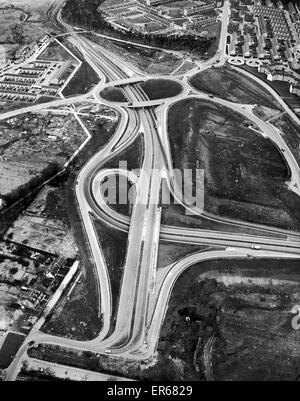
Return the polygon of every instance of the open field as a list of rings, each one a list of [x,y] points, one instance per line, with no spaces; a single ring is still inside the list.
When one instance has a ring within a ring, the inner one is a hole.
[[[112,229],[97,221],[94,221],[94,224],[97,231],[99,243],[104,257],[109,274],[111,285],[113,305],[112,312],[112,316],[113,322],[116,317],[118,303],[126,258],[128,235],[124,233]]]
[[[99,357],[93,353],[76,351],[47,345],[29,349],[29,355],[41,359],[106,373],[111,373],[140,380],[165,380],[169,381],[184,380],[229,380],[233,377],[237,380],[244,380],[250,377],[254,380],[295,380],[299,375],[299,364],[300,346],[298,332],[292,329],[291,323],[294,315],[290,312],[294,305],[299,303],[300,290],[299,262],[283,260],[219,260],[197,264],[185,271],[178,279],[171,295],[167,312],[160,335],[157,358],[150,365],[113,358],[108,355]],[[240,363],[236,364],[237,352]]]
[[[102,98],[111,102],[122,103],[128,102],[128,100],[123,90],[119,88],[105,88],[100,94]]]
[[[66,61],[68,60],[75,61],[75,60],[68,51],[63,48],[60,44],[55,41],[52,41],[43,52],[39,55],[37,59],[40,60],[45,60],[50,61],[48,60],[55,61]]]
[[[26,14],[20,9],[15,9],[8,7],[6,8],[1,5],[0,6],[0,19],[1,23],[0,28],[0,40],[1,44],[11,43],[12,41],[17,43],[23,40],[22,36],[18,28],[24,20],[26,18]]]
[[[68,114],[58,112],[54,114],[45,112],[41,113],[27,113],[1,122],[0,127],[1,134],[0,145],[0,150],[1,162],[3,164],[2,173],[0,179],[1,195],[9,204],[20,195],[20,190],[24,191],[33,189],[38,183],[49,178],[57,172],[82,143],[85,139],[86,135],[77,121],[74,116],[69,116]]]
[[[41,24],[32,24],[29,18],[30,14],[22,2],[15,2],[16,6],[14,9],[12,2],[1,2],[0,7],[0,42],[2,46],[4,46],[7,52],[7,56],[10,58],[14,56],[16,50],[17,50],[22,46],[31,42],[39,38],[45,34],[41,27]]]
[[[151,100],[162,99],[167,98],[174,97],[178,95],[182,92],[182,87],[179,83],[165,79],[151,79],[144,82],[140,85],[143,90],[149,98]]]
[[[19,109],[23,107],[29,106],[33,104],[31,103],[20,102],[14,101],[0,101],[0,112],[3,113]]]
[[[162,214],[161,223],[165,225],[169,225],[173,226],[207,230],[238,233],[244,234],[255,235],[261,235],[261,231],[253,228],[247,228],[234,225],[227,224],[222,222],[218,222],[207,219],[202,216],[189,214],[183,206],[175,202],[172,196],[170,196],[171,203],[169,204],[162,205]],[[275,233],[270,235],[275,237],[279,235]]]
[[[182,66],[178,69],[174,75],[180,76],[178,75],[183,74],[189,71],[194,68],[195,68],[195,64],[194,64],[190,62],[184,62]]]
[[[83,62],[78,70],[65,88],[62,93],[65,97],[85,94],[92,90],[93,87],[99,83],[99,78],[95,71],[93,70],[87,62]]]
[[[142,165],[144,155],[143,144],[143,137],[139,136],[131,145],[124,150],[117,156],[108,161],[103,167],[103,169],[113,169],[117,168],[124,169],[130,171],[136,170],[138,172]],[[120,181],[121,185],[119,185],[119,175],[116,175],[116,181],[112,183],[117,188],[112,188],[114,192],[116,199],[115,204],[110,204],[111,208],[124,215],[130,216],[132,209],[132,205],[134,201],[135,194],[135,190],[133,188],[131,192],[133,198],[129,200],[129,194],[127,199],[127,203],[120,202],[120,189],[122,184],[128,186],[123,188],[129,191],[131,187],[131,183],[127,179],[123,179]]]
[[[216,23],[200,29],[199,30],[203,35],[204,36],[210,39],[212,38],[214,39],[210,47],[207,52],[206,57],[208,58],[213,57],[216,53],[218,49],[221,32],[222,25],[220,22],[216,22]]]
[[[248,127],[251,123],[247,122],[242,116],[224,107],[209,102],[195,99],[179,102],[172,107],[169,114],[169,135],[174,167],[181,169],[203,169],[205,176],[205,200],[204,209],[216,215],[247,221],[290,229],[299,229],[300,225],[299,214],[299,200],[286,188],[285,183],[289,178],[289,172],[281,155],[272,142]]]
[[[292,315],[290,311],[295,304],[299,303],[300,277],[298,271],[299,261],[259,260],[236,260],[207,262],[193,266],[181,275],[175,285],[162,331],[158,348],[160,357],[166,363],[165,367],[171,377],[178,380],[257,380],[294,380],[300,372],[299,367],[300,344],[298,334],[291,326]],[[215,271],[206,278],[200,276],[201,271]],[[286,284],[276,284],[276,280],[291,280]],[[208,339],[212,339],[212,346],[208,345]],[[235,363],[238,354],[239,364]],[[211,359],[212,365],[208,364]]]
[[[202,92],[209,93],[227,100],[234,102],[246,104],[258,104],[266,107],[280,109],[280,105],[276,101],[267,91],[254,81],[247,78],[233,70],[229,67],[225,66],[220,68],[212,68],[199,73],[192,77],[190,81],[191,85]]]
[[[45,186],[26,210],[14,223],[7,232],[7,236],[12,240],[16,242],[25,244],[33,248],[47,251],[47,252],[74,259],[78,252],[77,247],[70,230],[70,223],[68,220],[68,215],[65,203],[60,192],[57,188],[49,186]]]
[[[72,155],[85,139],[86,135],[76,119],[72,114],[61,112],[58,109],[55,114],[47,111],[36,113],[28,113],[0,122],[0,128],[1,132],[0,149],[2,159],[7,160],[16,161],[18,158],[43,162],[54,163],[61,165]]]
[[[114,157],[106,163],[103,167],[104,169],[125,168],[129,171],[141,169],[142,163],[144,156],[144,140],[142,135],[138,135],[140,136],[129,146],[125,149],[118,155]]]
[[[81,53],[73,43],[72,41],[64,37],[59,38],[59,40],[68,50],[82,62],[82,64],[61,94],[65,96],[73,96],[77,94],[80,95],[87,93],[94,87],[99,83],[100,79],[98,75],[95,71],[85,59]]]
[[[0,162],[1,178],[1,195],[5,200],[13,192],[18,188],[28,185],[31,181],[33,176],[39,176],[43,174],[48,175],[47,171],[49,166],[46,162],[42,163],[40,162],[38,163],[19,160],[15,162],[11,161],[5,162]],[[54,171],[55,173],[55,169],[50,169]],[[50,173],[51,176],[51,170]]]
[[[132,210],[133,205],[135,201],[136,193],[134,186],[132,186],[131,182],[125,178],[121,176],[117,174],[114,176],[109,176],[109,185],[108,194],[105,193],[107,186],[107,179],[102,182],[103,187],[102,188],[102,193],[109,198],[107,201],[111,209],[116,211],[120,214],[127,216],[131,216]],[[123,200],[121,197],[125,195],[123,194],[127,194],[127,198]]]
[[[53,220],[37,216],[32,216],[25,213],[19,217],[7,233],[8,237],[15,242],[25,244],[29,247],[68,258],[75,258],[78,251],[73,238],[66,225],[54,219]]]

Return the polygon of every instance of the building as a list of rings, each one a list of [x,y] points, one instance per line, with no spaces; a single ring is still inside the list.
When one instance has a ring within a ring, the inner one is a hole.
[[[245,58],[249,58],[251,55],[249,43],[245,42],[243,46],[243,55]]]
[[[191,29],[196,29],[200,27],[205,27],[210,25],[216,22],[217,18],[217,15],[213,14],[209,15],[202,15],[198,17],[193,18],[192,21],[188,22],[186,22],[183,24],[183,28],[184,30]]]
[[[296,11],[296,10],[292,2],[289,2],[288,4],[288,8],[289,12],[291,15],[297,12]]]
[[[293,55],[290,49],[287,47],[285,51],[285,56],[288,62],[293,62],[294,58],[293,59]]]
[[[300,84],[298,83],[292,83],[290,86],[290,93],[294,94],[300,97]]]
[[[292,38],[291,31],[289,25],[285,11],[274,7],[270,7],[255,5],[253,8],[254,14],[258,19],[260,30],[262,35],[267,36],[268,33],[266,25],[266,21],[267,19],[272,32],[272,36],[278,39],[286,40]]]
[[[261,35],[266,38],[268,36],[267,32],[266,23],[264,18],[262,14],[261,13],[258,17],[259,26],[260,32]]]
[[[229,49],[228,49],[230,57],[231,56],[236,56],[236,47],[234,42],[232,40],[231,43],[229,45]]]
[[[197,14],[203,14],[208,13],[216,8],[216,2],[214,1],[209,1],[208,3],[204,3],[200,5],[186,8],[184,10],[184,14],[185,16],[189,16]]]
[[[62,83],[63,77],[66,72],[71,65],[72,64],[71,61],[66,61],[56,70],[51,80],[51,83],[55,85],[58,85]]]

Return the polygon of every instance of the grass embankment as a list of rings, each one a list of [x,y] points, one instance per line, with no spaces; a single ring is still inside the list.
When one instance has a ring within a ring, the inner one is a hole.
[[[258,104],[266,107],[280,109],[280,106],[269,92],[253,80],[246,77],[227,66],[219,68],[212,68],[199,73],[192,77],[190,81],[191,85],[203,92],[208,93],[232,102],[247,104]]]
[[[100,79],[97,73],[92,67],[85,59],[78,49],[72,44],[67,40],[63,38],[61,41],[82,63],[81,65],[62,93],[64,96],[68,97],[78,95],[82,95],[87,93],[95,86],[99,83]]]
[[[168,98],[174,97],[178,95],[182,92],[182,86],[178,83],[170,80],[158,79],[150,79],[140,85],[143,90],[149,98],[151,100],[163,99]]]
[[[128,100],[123,90],[118,88],[105,88],[100,94],[103,99],[104,99],[111,102],[121,103],[128,102]]]
[[[288,229],[296,230],[300,228],[299,199],[286,187],[285,183],[289,178],[289,171],[280,153],[273,143],[248,127],[251,123],[238,114],[227,108],[210,102],[197,99],[192,99],[177,103],[170,109],[168,127],[174,167],[180,169],[203,169],[205,174],[205,210],[216,215]]]

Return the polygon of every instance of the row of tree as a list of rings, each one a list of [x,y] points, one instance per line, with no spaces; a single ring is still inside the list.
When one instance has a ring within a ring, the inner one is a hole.
[[[25,197],[31,192],[35,190],[40,185],[52,177],[59,172],[59,166],[55,163],[51,163],[39,174],[34,176],[26,183],[15,188],[14,190],[7,194],[2,196],[4,200],[7,208],[16,201]]]
[[[200,55],[206,53],[214,41],[214,38],[210,39],[199,37],[195,37],[191,35],[175,35],[170,36],[164,35],[145,34],[132,30],[125,32],[119,30],[115,28],[109,23],[105,19],[99,8],[104,1],[102,0],[67,0],[62,14],[65,21],[74,26],[104,34],[112,37],[163,48],[174,50],[192,51]]]

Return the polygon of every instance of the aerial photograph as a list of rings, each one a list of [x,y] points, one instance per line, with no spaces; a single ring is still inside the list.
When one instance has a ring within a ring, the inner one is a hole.
[[[98,394],[103,398],[151,399],[177,397],[190,400],[206,381],[300,381],[300,0],[0,0],[0,381],[35,382],[102,382]]]

